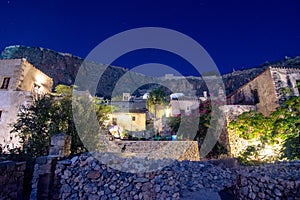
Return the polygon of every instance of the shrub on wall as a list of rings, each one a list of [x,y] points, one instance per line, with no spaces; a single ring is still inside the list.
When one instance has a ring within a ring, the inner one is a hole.
[[[288,100],[280,107],[275,111],[268,116],[264,116],[260,113],[253,111],[247,112],[242,114],[235,120],[230,122],[228,126],[228,130],[234,132],[239,135],[241,139],[244,139],[249,141],[254,140],[258,140],[260,145],[253,146],[249,146],[245,151],[240,154],[240,160],[244,163],[251,163],[253,160],[258,159],[260,153],[266,149],[266,146],[272,146],[281,144],[280,155],[274,155],[273,159],[274,158],[281,160],[281,159],[288,160],[300,159],[300,143],[299,139],[300,127],[300,97],[293,97]]]

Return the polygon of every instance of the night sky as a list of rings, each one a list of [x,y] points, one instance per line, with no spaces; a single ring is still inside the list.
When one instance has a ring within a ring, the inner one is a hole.
[[[210,55],[218,67],[221,73],[227,73],[235,70],[257,66],[267,61],[281,60],[286,56],[292,57],[300,54],[300,1],[296,0],[286,1],[280,0],[222,1],[211,0],[181,1],[177,0],[169,1],[147,1],[141,0],[137,1],[131,0],[126,1],[100,0],[71,1],[57,0],[0,0],[0,17],[1,21],[0,32],[0,49],[3,50],[5,46],[14,45],[39,46],[57,51],[70,53],[85,58],[91,50],[108,37],[129,29],[148,26],[169,28],[186,34],[203,46]],[[123,56],[112,64],[128,68],[150,62],[162,63],[180,71],[185,75],[196,75],[189,63],[175,55],[166,52],[154,50],[141,50]]]

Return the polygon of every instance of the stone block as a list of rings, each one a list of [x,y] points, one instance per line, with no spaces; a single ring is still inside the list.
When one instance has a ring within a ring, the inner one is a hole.
[[[39,165],[43,164],[46,164],[47,162],[47,156],[40,156],[42,157],[38,157],[36,160],[36,164],[41,164]]]
[[[71,140],[71,136],[61,133],[62,134],[58,134],[51,137],[51,146],[49,151],[49,155],[57,155],[66,156],[70,155]]]

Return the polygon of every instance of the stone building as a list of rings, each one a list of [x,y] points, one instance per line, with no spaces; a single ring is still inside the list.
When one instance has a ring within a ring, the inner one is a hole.
[[[52,79],[36,68],[24,59],[10,59],[8,60],[0,60],[0,99],[1,97],[0,106],[0,143],[3,147],[8,145],[9,148],[15,147],[18,143],[18,138],[11,134],[10,133],[11,129],[12,129],[11,125],[16,121],[18,112],[21,105],[29,105],[33,99],[41,95],[51,92],[53,83]]]
[[[109,104],[117,109],[111,114],[110,119],[111,119],[110,123],[113,124],[117,125],[123,128],[124,129],[131,131],[141,131],[146,130],[147,111],[146,106],[146,101],[147,100],[143,99],[132,98],[129,93],[124,93],[123,96],[123,100],[121,101],[111,101]]]
[[[273,67],[269,67],[263,72],[251,81],[244,85],[234,92],[227,97],[228,104],[235,105],[255,105],[257,110],[265,115],[269,115],[273,111],[291,96],[299,96],[300,89],[297,85],[299,86],[300,78],[300,69],[298,68]]]
[[[181,98],[177,100],[172,100],[170,101],[171,107],[171,116],[174,117],[178,116],[180,114],[187,116],[191,115],[194,111],[199,111],[199,106],[200,102],[198,99],[194,98]]]

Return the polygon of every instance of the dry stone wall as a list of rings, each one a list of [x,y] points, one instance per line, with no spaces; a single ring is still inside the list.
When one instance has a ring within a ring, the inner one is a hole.
[[[295,200],[300,199],[300,160],[291,162],[272,164],[261,166],[247,167],[243,168],[239,171],[238,180],[235,191],[238,199],[284,199]]]
[[[86,153],[68,160],[59,161],[56,166],[55,175],[57,185],[53,188],[60,188],[59,194],[51,194],[58,199],[134,199],[179,199],[185,191],[197,191],[201,189],[205,189],[210,191],[219,192],[225,188],[234,185],[237,177],[236,173],[227,168],[215,165],[210,162],[174,161],[168,165],[153,171],[141,173],[130,173],[114,169],[109,166],[103,164],[90,153]]]
[[[234,198],[239,199],[299,199],[300,195],[300,161],[278,163],[252,167],[244,167],[236,166],[235,160],[218,160],[205,162],[201,161],[194,162],[192,161],[174,161],[169,165],[155,171],[144,173],[129,173],[120,171],[103,164],[90,153],[86,153],[67,160],[59,161],[56,166],[55,175],[56,179],[54,188],[61,188],[52,193],[52,199],[138,199],[184,199],[191,192],[200,196],[203,192],[207,194],[209,192],[220,197],[224,191],[230,189]]]
[[[22,199],[23,186],[24,180],[24,172],[26,167],[26,163],[24,162],[3,161],[5,162],[0,162],[0,199],[8,199],[17,200]]]

